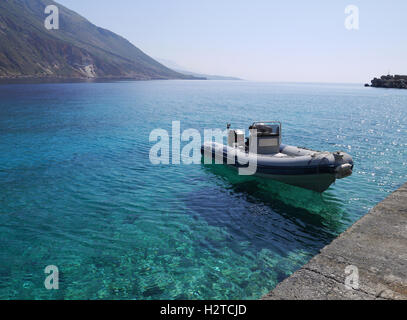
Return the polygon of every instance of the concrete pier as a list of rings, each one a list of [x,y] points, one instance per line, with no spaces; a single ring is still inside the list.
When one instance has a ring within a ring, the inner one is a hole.
[[[407,300],[407,184],[405,184],[378,205],[325,248],[307,264],[282,282],[271,292],[262,298],[266,300],[278,300],[282,299],[299,300],[326,300],[361,299],[365,300],[384,299],[396,299]],[[358,274],[358,283],[353,281]]]

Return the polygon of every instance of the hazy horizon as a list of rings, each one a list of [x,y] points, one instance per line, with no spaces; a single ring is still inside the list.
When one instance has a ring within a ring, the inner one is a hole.
[[[289,3],[273,3],[267,0],[243,1],[226,0],[221,3],[211,0],[201,3],[194,3],[184,0],[176,0],[171,2],[156,0],[141,3],[128,0],[113,2],[102,0],[97,1],[57,0],[57,2],[82,15],[96,25],[110,30],[124,37],[151,57],[168,60],[191,72],[238,77],[246,80],[274,82],[363,83],[383,74],[407,74],[407,63],[405,59],[407,43],[402,41],[406,27],[404,15],[407,9],[407,2],[398,0],[388,3],[382,3],[378,1],[347,1],[339,0],[334,3],[318,0],[308,3],[294,0]],[[345,14],[345,8],[349,5],[356,5],[359,10],[359,30],[349,30],[345,28],[345,20],[349,14]]]

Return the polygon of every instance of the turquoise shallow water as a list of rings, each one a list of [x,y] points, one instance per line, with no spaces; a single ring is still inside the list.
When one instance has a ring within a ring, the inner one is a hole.
[[[306,262],[325,245],[407,180],[407,91],[366,88],[355,85],[283,84],[206,81],[154,81],[142,82],[0,85],[0,299],[250,299],[259,298]],[[149,133],[156,128],[170,129],[172,120],[180,120],[182,129],[224,128],[227,121],[239,128],[246,128],[252,120],[277,119],[283,121],[283,142],[315,149],[334,151],[341,149],[351,154],[355,161],[355,171],[351,177],[338,182],[322,195],[286,185],[253,178],[242,178],[223,166],[188,165],[152,166],[149,160]],[[44,288],[44,267],[55,264],[60,269],[60,290],[50,292]]]

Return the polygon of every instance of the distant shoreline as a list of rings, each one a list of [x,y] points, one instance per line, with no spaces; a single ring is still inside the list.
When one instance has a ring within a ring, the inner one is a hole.
[[[357,83],[353,82],[346,83],[344,82],[307,82],[285,81],[264,81],[246,80],[242,79],[238,80],[228,79],[229,80],[203,79],[195,78],[193,79],[183,78],[165,79],[160,78],[152,79],[140,79],[121,77],[95,78],[82,78],[48,77],[38,78],[40,77],[26,77],[4,78],[0,77],[0,85],[15,84],[54,84],[63,83],[100,83],[123,82],[167,81],[181,81],[185,80],[190,81],[195,81],[199,80],[207,82],[220,82],[261,83],[265,84],[288,85],[302,85],[306,86],[313,85],[323,85],[327,86],[334,85],[341,85],[359,87],[364,84],[361,82]]]
[[[73,78],[55,77],[57,78],[49,77],[26,77],[4,78],[0,77],[0,85],[11,84],[43,84],[50,83],[48,84],[57,83],[102,83],[109,82],[132,81],[152,81],[163,80],[167,81],[178,80],[190,80],[194,81],[199,80],[210,81],[204,78],[191,78],[187,77],[183,79],[184,78],[165,79],[167,78],[144,79],[119,77],[97,78]]]

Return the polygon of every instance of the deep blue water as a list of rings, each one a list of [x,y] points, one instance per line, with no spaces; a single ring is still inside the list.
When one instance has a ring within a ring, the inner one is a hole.
[[[217,81],[152,81],[146,82],[0,85],[0,299],[7,299],[213,299],[252,299],[260,297],[305,263],[324,246],[407,180],[407,91],[366,88],[356,85],[285,84]],[[298,188],[254,178],[242,178],[223,166],[185,165],[152,165],[149,160],[149,133],[156,128],[171,129],[171,121],[181,120],[181,129],[225,128],[227,122],[238,128],[247,128],[253,120],[282,120],[284,143],[331,151],[344,150],[353,156],[355,163],[354,175],[346,179],[340,180],[322,195]],[[60,290],[49,291],[44,288],[44,267],[55,264],[60,270]]]

